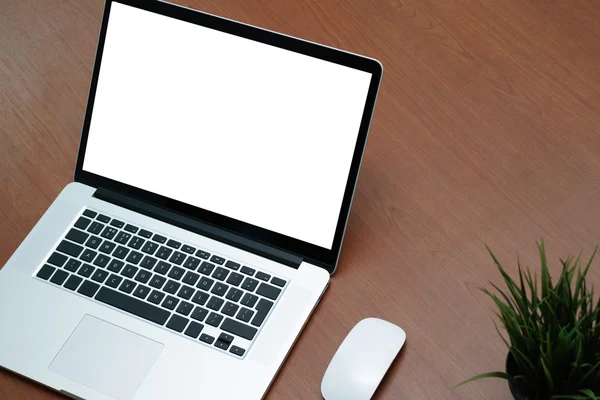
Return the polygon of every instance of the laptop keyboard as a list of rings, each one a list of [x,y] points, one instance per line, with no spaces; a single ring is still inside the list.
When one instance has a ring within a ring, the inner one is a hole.
[[[203,344],[237,357],[244,357],[286,286],[287,280],[196,247],[91,210],[86,208],[36,273],[37,277],[74,292],[129,313]]]

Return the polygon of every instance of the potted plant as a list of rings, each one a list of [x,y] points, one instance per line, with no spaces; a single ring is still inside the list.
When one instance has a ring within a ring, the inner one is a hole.
[[[479,375],[460,383],[456,387],[478,379],[492,377],[506,379],[514,398],[518,400],[591,399],[600,399],[600,300],[594,300],[593,287],[587,285],[586,278],[596,250],[584,267],[580,262],[580,257],[570,256],[562,262],[562,272],[554,285],[548,268],[543,240],[538,244],[541,266],[540,279],[528,269],[524,270],[519,263],[517,280],[513,279],[508,275],[491,250],[487,248],[506,285],[505,291],[491,283],[497,294],[482,289],[493,301],[498,309],[497,315],[507,337],[502,334],[496,323],[496,329],[509,349],[505,372],[492,372]]]

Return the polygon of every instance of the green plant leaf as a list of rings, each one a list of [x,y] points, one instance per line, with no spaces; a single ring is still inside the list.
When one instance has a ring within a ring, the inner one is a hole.
[[[507,380],[511,382],[514,382],[514,378],[506,373],[505,372],[501,372],[497,371],[499,372],[490,372],[478,375],[468,379],[454,386],[453,389],[457,388],[463,385],[471,382],[477,380],[485,378],[498,378]]]

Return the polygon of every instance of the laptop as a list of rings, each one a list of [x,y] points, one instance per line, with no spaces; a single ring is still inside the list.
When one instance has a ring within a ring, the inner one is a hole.
[[[259,399],[263,397],[330,282],[330,275],[335,271],[383,69],[375,60],[167,3],[150,0],[106,0],[74,177],[56,199],[0,271],[0,366],[76,399]]]

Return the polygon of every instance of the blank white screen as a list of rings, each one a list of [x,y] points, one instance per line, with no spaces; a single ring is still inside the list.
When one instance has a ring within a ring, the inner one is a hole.
[[[113,2],[111,9],[83,167],[87,171],[304,241],[324,248],[331,249],[371,77],[368,73]]]

